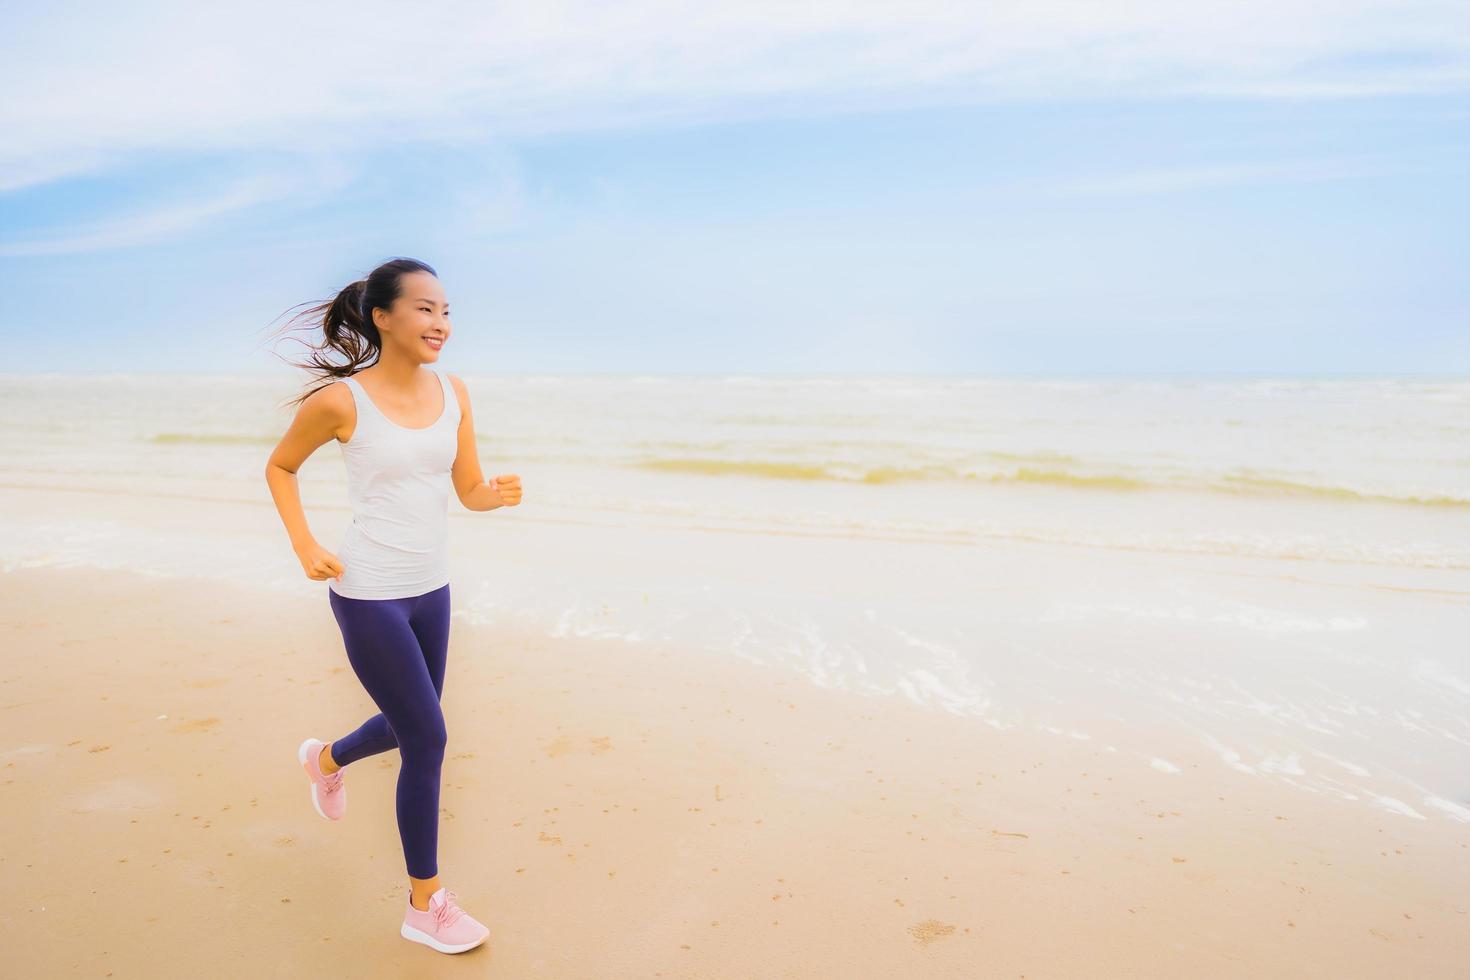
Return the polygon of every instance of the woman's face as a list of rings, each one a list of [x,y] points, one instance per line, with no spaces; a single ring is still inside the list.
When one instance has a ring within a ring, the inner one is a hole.
[[[390,311],[377,307],[371,312],[385,351],[390,347],[407,360],[420,363],[437,361],[440,351],[452,332],[447,300],[438,278],[424,271],[404,274],[400,280],[401,290]]]

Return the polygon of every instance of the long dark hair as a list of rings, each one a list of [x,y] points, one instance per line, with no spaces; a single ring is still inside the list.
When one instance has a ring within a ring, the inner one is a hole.
[[[350,283],[329,300],[317,303],[289,318],[280,333],[289,333],[304,323],[312,335],[320,327],[321,343],[302,341],[311,350],[309,363],[287,362],[318,374],[315,381],[324,381],[287,402],[293,406],[298,405],[317,390],[374,364],[381,354],[381,338],[370,313],[375,308],[388,309],[401,294],[401,277],[407,273],[426,272],[437,277],[435,270],[424,262],[412,258],[396,257],[379,265],[365,278]],[[345,364],[335,358],[345,358]]]

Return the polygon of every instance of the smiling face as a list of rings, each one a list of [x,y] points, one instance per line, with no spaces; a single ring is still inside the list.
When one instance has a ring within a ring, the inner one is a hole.
[[[373,320],[379,331],[385,355],[391,347],[396,354],[411,362],[426,363],[437,361],[440,351],[452,332],[448,303],[438,278],[426,272],[405,273],[400,279],[400,294],[391,309],[373,308]]]

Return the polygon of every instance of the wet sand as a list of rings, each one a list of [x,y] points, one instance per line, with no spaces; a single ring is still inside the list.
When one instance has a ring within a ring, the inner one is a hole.
[[[449,958],[398,936],[406,884],[393,811],[396,752],[348,767],[348,816],[335,824],[316,815],[294,753],[302,738],[341,736],[376,710],[348,666],[322,584],[303,581],[300,595],[120,571],[44,568],[0,575],[0,783],[7,830],[0,880],[9,896],[0,923],[9,976],[434,976],[454,970],[510,977],[1459,977],[1470,959],[1470,826],[1404,816],[1276,787],[1180,746],[1169,754],[1182,773],[1155,773],[1089,742],[1001,730],[905,702],[820,689],[782,668],[723,661],[654,643],[535,635],[455,617],[444,697],[449,733],[442,796],[440,862],[445,882],[493,932],[487,947]]]

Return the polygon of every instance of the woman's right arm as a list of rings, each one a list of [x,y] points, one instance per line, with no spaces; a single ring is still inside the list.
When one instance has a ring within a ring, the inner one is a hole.
[[[300,467],[320,446],[338,437],[338,432],[351,420],[349,400],[351,396],[345,385],[331,384],[315,392],[302,402],[289,428],[275,448],[265,467],[265,476],[278,511],[287,531],[292,546],[307,576],[313,580],[340,579],[344,567],[339,559],[317,542],[310,532],[302,504],[296,474]]]

